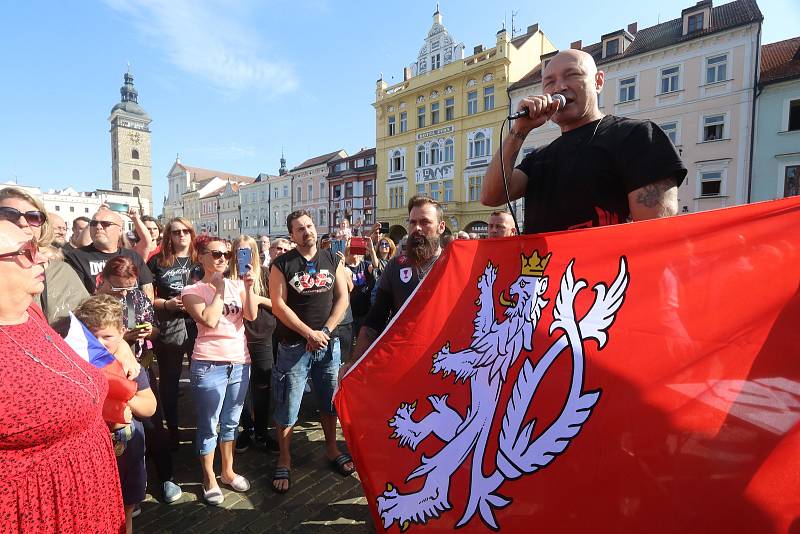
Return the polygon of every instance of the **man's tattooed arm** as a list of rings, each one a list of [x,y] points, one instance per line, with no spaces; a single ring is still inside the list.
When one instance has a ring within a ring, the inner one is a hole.
[[[678,214],[677,182],[675,178],[670,177],[655,182],[635,190],[628,194],[628,198],[631,217],[635,221],[666,217]]]

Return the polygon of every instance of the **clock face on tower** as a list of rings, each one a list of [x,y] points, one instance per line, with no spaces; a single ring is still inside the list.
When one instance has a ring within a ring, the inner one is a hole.
[[[132,143],[138,145],[141,139],[140,136],[141,135],[137,132],[130,132],[129,134],[129,138]]]

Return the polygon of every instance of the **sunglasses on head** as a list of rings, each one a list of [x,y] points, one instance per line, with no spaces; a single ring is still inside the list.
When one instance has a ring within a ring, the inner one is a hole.
[[[101,226],[104,230],[109,228],[109,227],[113,225],[116,226],[120,226],[120,225],[112,221],[96,220],[91,220],[89,224],[90,227],[94,227]]]
[[[24,217],[28,225],[38,227],[42,225],[45,221],[46,217],[43,212],[36,210],[22,212],[16,209],[17,208],[2,206],[4,207],[0,207],[0,220],[5,220],[17,224],[21,216]]]
[[[30,265],[21,265],[26,268],[36,264],[39,257],[39,249],[38,244],[34,239],[24,244],[16,251],[0,254],[0,259],[11,258],[16,258],[23,255],[28,261]]]
[[[385,242],[381,242],[379,245],[379,247],[384,248],[390,248],[390,246],[389,244]]]
[[[226,260],[230,260],[232,256],[232,253],[230,252],[225,251],[225,252],[217,250],[209,250],[208,253],[209,254],[216,260],[217,260],[224,257]]]
[[[174,229],[170,231],[173,236],[187,235],[191,235],[191,230],[187,229]]]

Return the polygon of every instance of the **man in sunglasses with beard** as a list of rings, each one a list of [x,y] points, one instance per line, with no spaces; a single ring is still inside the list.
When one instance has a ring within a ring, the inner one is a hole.
[[[101,208],[93,217],[89,224],[92,243],[84,247],[64,250],[66,263],[74,268],[89,293],[94,294],[98,285],[98,279],[107,261],[116,256],[121,255],[128,257],[135,263],[138,271],[138,285],[151,301],[153,300],[153,276],[138,253],[120,246],[120,238],[124,229],[122,218],[116,213],[106,208]]]
[[[391,317],[396,314],[417,286],[430,271],[442,252],[440,239],[445,229],[445,225],[442,207],[437,201],[423,196],[415,196],[410,199],[408,206],[407,242],[404,253],[389,261],[380,279],[375,302],[366,317],[358,335],[351,362],[357,361],[383,330]]]

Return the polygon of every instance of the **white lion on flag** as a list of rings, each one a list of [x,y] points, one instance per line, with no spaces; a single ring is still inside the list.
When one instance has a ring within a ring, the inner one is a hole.
[[[521,274],[509,288],[510,302],[501,291],[499,302],[506,307],[504,322],[496,321],[493,294],[498,269],[489,262],[478,281],[479,297],[476,303],[479,307],[474,323],[475,328],[470,346],[463,350],[452,352],[449,341],[433,358],[431,373],[453,374],[457,382],[470,383],[471,402],[463,416],[447,403],[448,395],[427,397],[433,410],[419,421],[413,419],[418,401],[401,404],[389,423],[399,444],[413,450],[432,433],[446,444],[431,457],[422,456],[420,465],[407,477],[406,482],[426,475],[423,487],[417,492],[401,493],[390,481],[377,499],[378,511],[386,529],[396,521],[404,532],[414,523],[423,524],[452,508],[449,496],[450,478],[472,452],[469,496],[465,511],[456,526],[466,525],[477,513],[491,529],[500,529],[492,509],[504,507],[512,502],[496,492],[505,480],[518,478],[544,467],[565,450],[587,420],[600,397],[600,391],[582,391],[584,364],[583,342],[594,338],[602,350],[608,339],[607,332],[623,302],[629,279],[625,259],[621,257],[618,275],[609,288],[599,282],[593,287],[596,297],[591,309],[579,320],[575,317],[574,302],[578,293],[588,285],[584,280],[574,281],[572,260],[563,274],[549,331],[562,330],[562,334],[535,365],[526,358],[515,381],[510,399],[504,410],[494,471],[486,477],[482,468],[490,431],[497,412],[500,392],[507,380],[508,372],[523,350],[532,351],[533,334],[548,301],[542,298],[548,287],[548,277],[543,275],[552,254],[541,258],[536,250],[529,258],[523,254]],[[535,419],[523,425],[526,413],[539,384],[558,355],[567,348],[572,348],[573,368],[570,389],[562,410],[553,423],[533,439]]]

